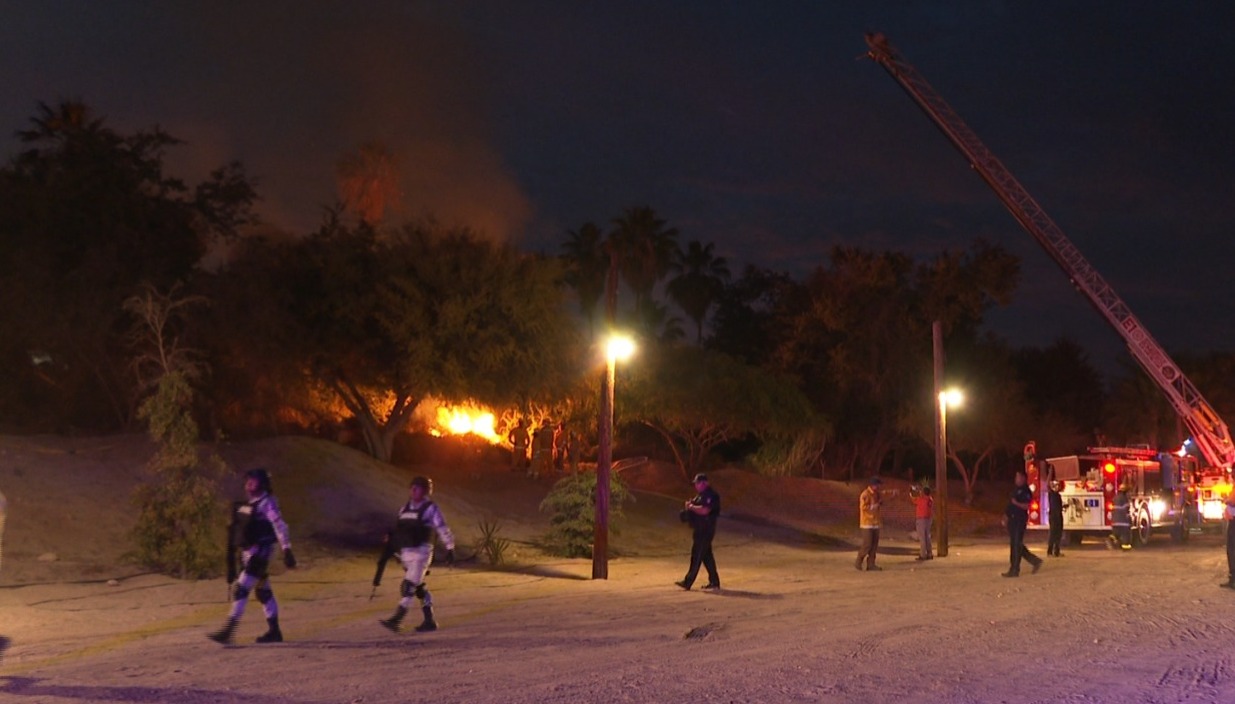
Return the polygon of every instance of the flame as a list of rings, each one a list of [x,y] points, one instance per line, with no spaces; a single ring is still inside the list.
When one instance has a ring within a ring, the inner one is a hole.
[[[473,406],[437,406],[435,425],[429,428],[429,433],[437,437],[445,435],[476,435],[494,444],[503,443],[503,438],[496,433],[496,417],[491,411]]]

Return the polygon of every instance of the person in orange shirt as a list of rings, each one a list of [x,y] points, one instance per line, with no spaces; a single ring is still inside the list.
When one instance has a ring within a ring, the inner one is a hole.
[[[868,486],[861,494],[859,500],[859,525],[861,533],[861,542],[855,566],[860,571],[882,571],[875,563],[881,525],[880,511],[882,498],[880,490],[882,482],[878,476],[871,478]]]
[[[933,499],[930,487],[926,485],[918,494],[911,493],[910,498],[915,506],[916,528],[919,537],[920,547],[919,555],[915,560],[922,561],[933,559],[931,541],[931,529],[933,518]]]

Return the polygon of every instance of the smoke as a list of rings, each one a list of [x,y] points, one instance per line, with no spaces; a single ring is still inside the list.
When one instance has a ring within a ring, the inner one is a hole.
[[[448,27],[408,2],[316,5],[311,12],[295,3],[239,4],[167,11],[182,15],[167,28],[185,40],[164,70],[195,77],[192,83],[174,83],[172,117],[159,119],[173,133],[189,141],[187,167],[195,170],[239,158],[259,181],[259,214],[271,223],[301,232],[317,226],[323,209],[337,202],[336,166],[341,158],[368,143],[378,143],[390,152],[397,169],[399,197],[387,208],[386,223],[430,215],[446,225],[465,225],[493,238],[506,239],[522,231],[531,218],[531,205],[494,145],[490,120],[494,111],[474,40],[464,31]]]

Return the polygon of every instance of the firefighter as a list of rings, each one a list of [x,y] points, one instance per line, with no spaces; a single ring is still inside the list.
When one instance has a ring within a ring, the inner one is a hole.
[[[554,429],[552,439],[552,444],[553,468],[556,473],[562,473],[565,469],[565,463],[567,451],[567,442],[568,432],[564,422],[559,422]]]
[[[1049,526],[1047,556],[1061,557],[1060,546],[1063,530],[1063,510],[1061,490],[1061,482],[1057,480],[1051,480],[1049,484],[1048,497],[1048,510]]]
[[[542,471],[547,475],[551,472],[553,464],[553,439],[554,433],[552,420],[545,419],[532,436],[532,457],[529,475],[534,479],[538,479]]]
[[[406,572],[400,590],[401,598],[392,616],[378,622],[392,632],[398,632],[414,596],[420,600],[424,621],[414,629],[419,632],[436,631],[438,626],[432,608],[432,597],[425,584],[425,576],[432,561],[435,537],[439,537],[447,548],[446,564],[454,564],[454,538],[437,506],[430,498],[433,488],[432,480],[423,476],[416,476],[409,486],[409,500],[399,511],[395,527],[387,536],[387,544],[373,581],[373,587],[379,586],[386,559],[397,555]]]
[[[526,471],[528,464],[528,455],[529,435],[527,422],[525,418],[520,418],[517,424],[509,433],[508,439],[512,446],[512,472]]]
[[[231,643],[237,626],[244,612],[250,593],[254,593],[263,607],[269,630],[257,639],[257,643],[277,643],[283,640],[278,619],[278,606],[269,582],[268,568],[276,543],[282,548],[285,567],[293,570],[297,564],[292,552],[288,528],[282,517],[272,489],[270,474],[264,469],[251,469],[246,473],[245,486],[248,502],[236,502],[229,538],[229,550],[232,546],[241,550],[241,573],[234,579],[233,600],[230,614],[223,627],[207,637],[226,646]],[[235,568],[229,563],[229,572]]]
[[[855,565],[859,571],[880,571],[883,569],[875,564],[881,526],[881,517],[880,513],[882,497],[881,487],[882,481],[879,476],[870,478],[868,486],[861,494],[859,498],[859,522],[862,539]],[[895,491],[890,493],[895,496]]]
[[[1108,544],[1112,549],[1117,546],[1126,551],[1132,548],[1131,541],[1130,500],[1128,494],[1128,485],[1121,483],[1114,499],[1111,514],[1111,523],[1113,532],[1108,538]]]
[[[1004,521],[1009,535],[1010,551],[1010,569],[1001,576],[1012,578],[1020,577],[1020,565],[1023,558],[1031,564],[1033,574],[1041,568],[1042,559],[1032,554],[1023,543],[1027,527],[1029,506],[1032,500],[1032,494],[1027,485],[1027,477],[1024,469],[1018,468],[1015,475],[1015,486],[1005,511]]]

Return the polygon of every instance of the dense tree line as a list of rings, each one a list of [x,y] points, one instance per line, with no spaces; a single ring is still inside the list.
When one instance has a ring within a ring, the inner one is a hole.
[[[686,471],[705,464],[718,453],[747,456],[762,470],[839,477],[926,468],[931,434],[931,323],[944,324],[951,381],[967,389],[971,410],[950,415],[950,462],[967,484],[1015,460],[1024,441],[1034,437],[1046,453],[1070,451],[1097,441],[1168,445],[1180,440],[1173,414],[1147,377],[1131,366],[1107,386],[1079,346],[1061,339],[1039,348],[1014,349],[984,329],[984,316],[1015,295],[1020,263],[1000,246],[981,241],[923,259],[900,252],[838,246],[805,277],[755,267],[735,268],[705,239],[687,238],[649,206],[637,206],[564,232],[559,257],[534,254],[429,220],[385,225],[382,215],[396,186],[369,178],[388,171],[376,145],[339,167],[353,186],[314,232],[281,234],[253,226],[257,189],[239,164],[224,164],[205,181],[191,186],[166,172],[164,157],[179,142],[157,128],[122,135],[77,102],[41,107],[0,172],[1,359],[0,422],[8,431],[111,431],[131,428],[151,387],[133,331],[149,337],[149,324],[124,303],[142,295],[171,304],[192,300],[159,332],[195,362],[193,412],[206,434],[271,433],[352,424],[370,453],[389,459],[392,443],[423,399],[471,400],[524,415],[573,419],[577,428],[592,427],[599,372],[596,341],[612,325],[635,331],[641,340],[641,361],[620,370],[619,421],[629,437],[646,431]],[[1228,419],[1235,408],[1231,353],[1177,360]],[[227,254],[216,267],[203,266],[204,255],[225,244]]]

